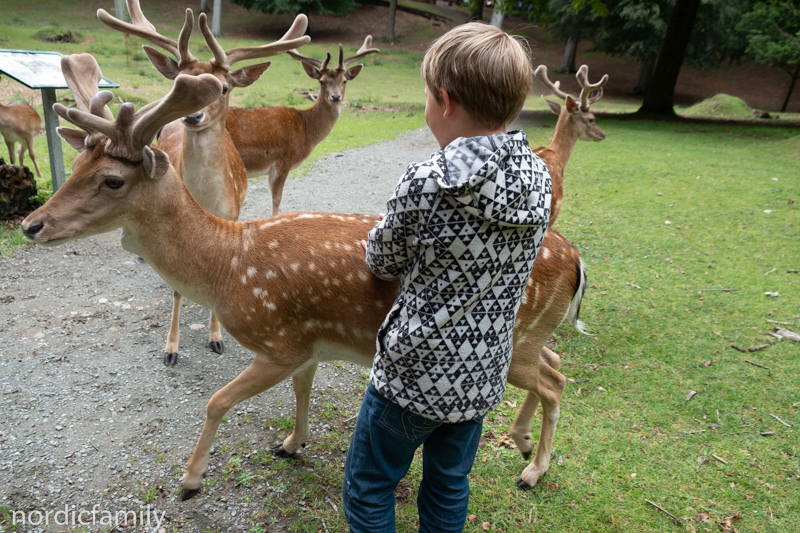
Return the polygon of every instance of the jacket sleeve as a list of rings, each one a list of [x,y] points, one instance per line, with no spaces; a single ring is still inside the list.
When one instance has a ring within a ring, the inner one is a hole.
[[[420,222],[424,217],[422,209],[425,203],[427,178],[431,170],[424,164],[411,164],[396,187],[392,196],[387,203],[387,214],[369,233],[366,257],[366,263],[370,270],[379,278],[389,280],[398,278],[414,258],[416,246],[416,237]]]

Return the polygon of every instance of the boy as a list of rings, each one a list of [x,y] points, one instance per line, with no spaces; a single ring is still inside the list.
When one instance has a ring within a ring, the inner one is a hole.
[[[380,279],[400,278],[398,297],[378,333],[377,353],[346,461],[343,500],[346,517],[352,533],[394,533],[394,490],[409,468],[416,449],[423,444],[423,478],[419,488],[418,505],[421,532],[462,532],[468,508],[470,473],[481,434],[483,416],[503,399],[511,356],[514,323],[524,289],[546,231],[550,208],[551,182],[544,163],[531,152],[523,131],[506,133],[506,127],[519,113],[532,83],[532,70],[525,46],[499,29],[478,22],[456,27],[434,43],[423,58],[422,74],[426,87],[425,120],[442,149],[424,163],[410,165],[388,203],[388,213],[363,242],[368,266]]]

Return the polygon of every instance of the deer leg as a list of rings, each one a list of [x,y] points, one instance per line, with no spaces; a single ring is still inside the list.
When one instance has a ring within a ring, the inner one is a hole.
[[[559,415],[560,403],[566,380],[562,374],[548,366],[542,365],[540,370],[538,391],[535,391],[542,404],[542,426],[539,440],[533,462],[524,469],[517,483],[517,487],[523,489],[531,489],[541,477],[548,472],[553,440]]]
[[[210,315],[209,328],[209,348],[214,352],[220,354],[224,353],[224,343],[222,339],[220,323],[215,313],[212,311]]]
[[[309,409],[311,388],[317,367],[317,363],[313,363],[292,377],[293,388],[296,400],[295,421],[294,429],[291,435],[284,440],[282,444],[276,445],[270,450],[280,457],[293,457],[300,447],[305,447],[307,441],[310,433],[309,428]]]
[[[257,355],[254,362],[232,381],[212,396],[207,405],[206,416],[199,440],[186,466],[182,480],[183,491],[180,497],[184,501],[196,495],[201,489],[203,476],[207,469],[210,456],[210,449],[223,416],[234,406],[246,399],[266,390],[285,379],[292,371],[293,367],[281,366],[277,365],[267,357],[263,355]]]
[[[539,397],[529,391],[511,427],[511,434],[512,438],[525,459],[529,459],[533,449],[531,430],[532,420],[535,415],[539,401]],[[560,357],[545,346],[540,351],[540,359],[553,369],[558,370],[560,363]]]
[[[180,335],[179,316],[180,318],[180,308],[182,300],[182,296],[177,292],[173,292],[173,307],[170,326],[164,357],[164,364],[167,366],[173,366],[177,364]]]
[[[269,183],[272,200],[272,216],[276,216],[279,212],[279,207],[281,202],[284,185],[288,175],[289,169],[280,169],[275,167],[270,169],[269,178]]]
[[[14,148],[14,143],[12,142],[6,141],[6,145],[9,153],[10,165],[16,165],[16,154]]]
[[[41,178],[42,176],[35,158],[34,147],[34,141],[32,133],[27,136],[26,142],[27,140],[27,147],[30,157],[32,161],[38,177]]]

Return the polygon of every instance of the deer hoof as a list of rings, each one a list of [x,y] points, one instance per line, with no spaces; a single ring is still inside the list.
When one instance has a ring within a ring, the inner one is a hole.
[[[516,483],[516,487],[521,490],[527,491],[533,489],[533,486],[529,484],[521,478],[519,478]]]
[[[173,352],[171,353],[166,353],[165,352],[163,361],[165,366],[174,366],[177,364],[178,360],[178,354],[177,352]]]
[[[197,489],[183,489],[183,490],[180,495],[180,500],[183,501],[189,500],[195,496],[200,493],[201,489],[199,488]]]
[[[218,354],[222,354],[224,351],[224,343],[221,339],[220,341],[213,341],[209,342],[208,347],[214,352]]]
[[[290,453],[286,451],[282,444],[278,444],[269,449],[277,456],[285,458],[292,458],[296,455],[294,453]]]

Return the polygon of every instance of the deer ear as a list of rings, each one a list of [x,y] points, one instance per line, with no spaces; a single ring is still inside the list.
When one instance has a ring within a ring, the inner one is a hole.
[[[57,132],[70,146],[80,153],[86,150],[86,146],[85,141],[88,136],[87,132],[72,129],[63,127],[58,127]]]
[[[575,99],[568,95],[565,100],[565,104],[567,109],[569,113],[574,113],[579,112],[580,108],[579,104],[575,101]]]
[[[359,64],[352,67],[345,72],[345,77],[348,81],[354,79],[360,72],[364,66],[363,64]]]
[[[321,76],[320,70],[316,67],[310,63],[302,59],[301,63],[305,71],[309,77],[319,80]]]
[[[169,157],[166,153],[159,150],[154,150],[147,146],[145,146],[142,151],[144,168],[149,177],[154,180],[158,180],[166,174],[170,167],[170,162]]]
[[[262,63],[243,67],[230,73],[234,88],[235,87],[239,87],[241,88],[250,86],[270,67],[271,62]]]
[[[147,45],[143,45],[142,47],[151,62],[158,71],[167,79],[174,80],[180,72],[178,65],[173,59]]]
[[[543,98],[548,105],[552,113],[557,114],[555,115],[560,115],[561,109],[561,105],[559,104],[546,99],[547,98]]]

